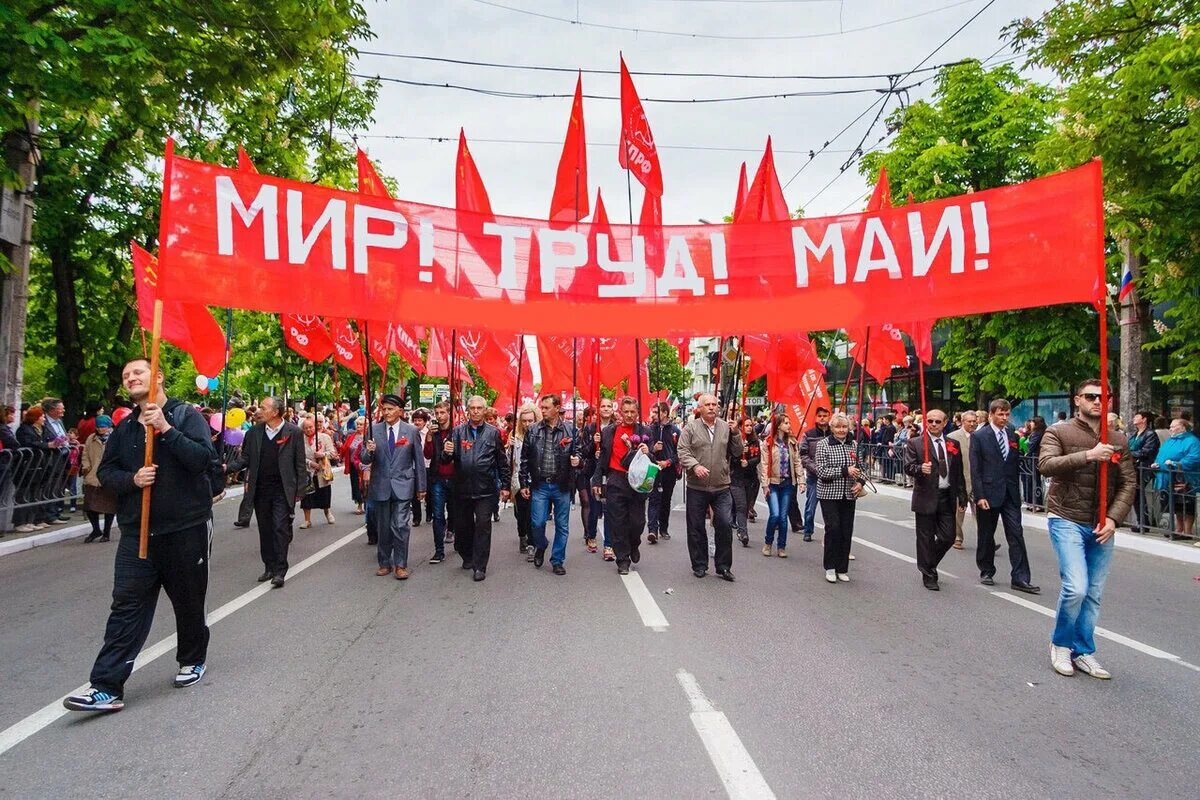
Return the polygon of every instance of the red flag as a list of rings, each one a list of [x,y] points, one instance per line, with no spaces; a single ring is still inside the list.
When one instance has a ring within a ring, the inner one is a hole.
[[[887,176],[886,167],[881,167],[879,177],[867,206],[867,212],[876,212],[886,208],[892,208],[892,203],[891,194],[889,181]]]
[[[204,304],[164,300],[162,309],[161,338],[190,354],[197,372],[210,377],[218,375],[223,369],[226,359],[226,340],[223,332]],[[139,323],[143,329],[153,330],[153,312],[157,291],[157,261],[155,257],[135,243],[131,244]]]
[[[238,171],[257,174],[258,171],[243,147],[239,144],[237,153]]]
[[[334,344],[324,323],[320,317],[292,314],[282,314],[280,319],[285,341],[289,348],[308,360],[319,363],[330,357],[334,350]]]
[[[747,164],[743,162],[741,167],[737,192],[732,218],[737,221],[748,195]]]
[[[427,352],[425,373],[430,376],[448,377],[450,373],[450,363],[453,354],[450,339],[445,331],[435,330],[430,333],[429,344]],[[462,353],[457,353],[457,379],[461,382],[470,382],[471,378],[463,363]]]
[[[888,323],[870,327],[869,342],[867,338],[867,328],[847,329],[851,342],[851,355],[856,363],[863,364],[866,358],[865,370],[879,383],[883,383],[889,377],[894,366],[907,367],[908,358],[901,330]]]
[[[644,237],[646,262],[647,266],[653,270],[659,270],[663,267],[665,255],[664,240],[662,225],[662,211],[661,198],[648,191],[645,191],[638,226],[638,233]]]
[[[357,153],[358,187],[359,193],[385,197],[392,197],[382,179],[378,174],[366,153],[358,148]]]
[[[932,338],[932,329],[935,323],[934,319],[907,323],[898,326],[907,333],[913,344],[916,355],[920,361],[927,365],[932,364],[933,357]]]
[[[799,383],[799,398],[796,402],[786,403],[786,411],[792,426],[793,434],[799,435],[815,426],[817,408],[824,408],[829,409],[831,406],[824,378],[818,371],[810,369],[805,372]],[[805,414],[804,419],[800,419],[801,414]]]
[[[774,163],[771,138],[768,137],[764,153],[754,179],[741,206],[740,213],[735,215],[734,222],[772,222],[785,221],[791,218]]]
[[[481,176],[468,148],[464,130],[460,128],[460,140],[456,168],[456,210],[460,212],[468,212],[489,217],[494,216],[488,195]]]
[[[400,324],[389,325],[390,341],[392,351],[400,355],[405,362],[419,375],[425,373],[425,366],[418,341],[419,337],[415,332]]]
[[[587,175],[586,145],[582,95],[582,81],[581,73],[577,80],[576,90],[563,148],[559,161],[555,187],[550,206],[549,220],[553,222],[577,222],[590,214]]]
[[[615,387],[627,378],[633,378],[635,363],[635,348],[633,338],[602,337],[597,340],[600,361],[599,378],[604,386]]]
[[[798,400],[801,396],[801,379],[808,370],[815,370],[823,374],[824,367],[806,333],[797,333],[777,336],[772,338],[767,358],[767,373],[768,395],[774,401]]]
[[[335,318],[330,320],[334,349],[334,356],[335,362],[361,376],[365,376],[367,367],[361,345],[358,332],[353,329],[348,320]]]
[[[622,56],[620,63],[621,83],[621,140],[618,153],[620,166],[631,171],[648,192],[660,198],[663,192],[663,181],[661,168],[654,140],[644,110]]]
[[[509,354],[504,347],[497,342],[495,335],[489,332],[468,330],[458,332],[458,358],[473,365],[481,378],[492,388],[502,389],[509,384],[510,378],[515,373],[516,361],[516,353]]]
[[[379,322],[373,325],[360,322],[358,328],[366,330],[369,335],[368,340],[368,348],[372,359],[381,370],[386,370],[389,356],[392,349],[391,344],[391,325]]]
[[[743,336],[743,356],[749,358],[749,367],[745,379],[747,383],[767,374],[768,368],[768,360],[771,344],[771,338],[765,335],[758,335],[751,334]]]
[[[593,397],[595,392],[595,360],[594,339],[576,336],[573,343],[572,337],[537,336],[536,340],[541,376],[541,393],[565,393],[569,398],[573,375],[582,398]]]
[[[690,337],[668,337],[666,340],[676,348],[679,360],[683,365],[688,363],[690,356]]]

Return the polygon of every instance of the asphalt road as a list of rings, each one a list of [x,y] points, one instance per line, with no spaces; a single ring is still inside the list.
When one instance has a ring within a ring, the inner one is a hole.
[[[257,589],[257,534],[231,527],[237,499],[218,505],[209,608],[215,615],[207,676],[193,689],[172,690],[173,658],[173,618],[164,596],[148,646],[158,657],[140,665],[127,686],[124,712],[97,717],[57,712],[59,698],[84,683],[100,642],[111,588],[113,544],[62,543],[0,558],[0,798],[189,797],[720,798],[1008,798],[1015,797],[1174,798],[1197,797],[1196,720],[1200,691],[1197,566],[1118,550],[1099,624],[1124,640],[1100,639],[1098,654],[1115,679],[1059,678],[1048,665],[1050,618],[1010,596],[1052,611],[1058,588],[1056,565],[1044,532],[1027,531],[1034,577],[1044,594],[1034,598],[976,584],[972,548],[947,555],[940,594],[923,589],[914,565],[911,517],[901,500],[877,496],[861,502],[850,584],[826,584],[818,544],[792,540],[789,560],[761,556],[762,508],[750,549],[735,548],[735,584],[690,575],[680,509],[672,541],[648,547],[629,582],[583,547],[576,513],[565,578],[532,567],[518,554],[511,510],[496,528],[489,579],[477,585],[453,558],[438,567],[423,563],[432,549],[429,523],[414,531],[412,579],[375,578],[373,558],[341,483],[335,490],[336,523],[298,532],[286,588]]]

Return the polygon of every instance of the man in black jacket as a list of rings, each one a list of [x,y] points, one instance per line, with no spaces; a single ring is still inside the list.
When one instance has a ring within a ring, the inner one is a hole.
[[[820,406],[816,411],[814,427],[804,432],[799,448],[802,464],[806,473],[805,504],[802,523],[803,541],[812,542],[815,524],[815,515],[818,503],[817,490],[817,469],[815,459],[817,443],[830,435],[829,423],[830,410]]]
[[[543,418],[526,433],[522,448],[519,476],[522,496],[530,500],[531,529],[535,568],[540,568],[544,562],[545,551],[549,545],[545,531],[548,519],[553,513],[555,533],[551,554],[552,571],[557,575],[564,575],[569,526],[571,487],[574,481],[574,472],[581,464],[580,449],[582,445],[572,425],[561,417],[561,398],[556,394],[547,394],[541,398],[539,405]]]
[[[1000,398],[990,401],[988,412],[989,422],[976,430],[972,435],[969,455],[973,497],[977,507],[978,547],[976,557],[982,585],[994,585],[995,530],[998,520],[1002,519],[1009,550],[1012,588],[1031,594],[1040,594],[1040,588],[1031,584],[1031,572],[1023,535],[1019,471],[1020,456],[1015,431],[1008,422],[1012,408],[1006,399]]]
[[[594,474],[599,456],[600,440],[601,434],[604,429],[614,423],[615,417],[613,400],[609,398],[601,398],[598,404],[598,411],[596,419],[592,424],[585,425],[580,432],[582,442],[580,452],[582,461],[581,470],[590,488],[591,478]],[[585,543],[589,552],[597,552],[596,540],[600,526],[600,520],[604,518],[603,531],[604,560],[609,561],[614,560],[615,556],[612,547],[610,520],[605,516],[605,502],[603,498],[596,498],[593,492],[588,505],[588,516],[585,522]]]
[[[649,456],[649,429],[640,423],[637,401],[630,397],[624,397],[620,404],[620,423],[604,428],[601,434],[601,446],[592,480],[594,498],[604,497],[612,532],[612,540],[619,574],[629,574],[630,564],[639,562],[641,535],[646,523],[646,495],[638,492],[629,484],[628,471],[634,457],[638,452]]]
[[[123,688],[150,630],[160,587],[165,590],[175,610],[178,641],[177,658],[180,668],[173,681],[176,688],[191,686],[203,677],[209,636],[205,607],[211,544],[212,495],[208,472],[215,455],[205,420],[193,407],[165,395],[162,372],[152,376],[149,361],[138,357],[123,366],[123,385],[137,407],[111,434],[98,470],[99,481],[118,495],[118,520],[122,535],[116,553],[113,600],[102,647],[91,672],[90,689],[63,699],[66,709],[81,711],[117,711],[124,707]],[[137,557],[143,488],[151,487],[149,556],[144,560]],[[153,466],[145,467],[145,429],[152,429],[156,437]]]
[[[915,512],[917,565],[926,589],[939,591],[937,567],[955,541],[955,521],[958,508],[965,507],[967,496],[963,481],[962,456],[957,444],[944,437],[946,413],[937,408],[929,409],[925,417],[926,429],[922,436],[908,439],[902,454],[905,473],[915,478],[910,509]]]
[[[260,554],[264,564],[264,571],[257,582],[271,581],[275,588],[283,587],[288,566],[287,553],[292,540],[295,509],[307,480],[307,469],[303,437],[298,427],[282,419],[285,404],[281,398],[265,397],[259,405],[259,422],[246,434],[240,457],[226,465],[227,472],[236,472],[248,468],[245,491],[258,522],[260,542]]]
[[[463,568],[473,570],[474,581],[485,581],[490,552],[492,517],[498,487],[508,485],[503,479],[509,475],[506,453],[498,430],[484,421],[487,405],[482,397],[474,396],[467,402],[468,421],[456,427],[438,455],[440,462],[454,464],[454,501],[458,507],[455,513],[455,549],[463,559]],[[500,490],[500,499],[508,500],[509,489]]]
[[[669,525],[674,490],[679,476],[677,447],[680,431],[671,421],[671,408],[665,401],[655,405],[657,419],[650,427],[650,456],[660,468],[654,489],[648,499],[647,543],[655,544],[658,539],[670,540]]]

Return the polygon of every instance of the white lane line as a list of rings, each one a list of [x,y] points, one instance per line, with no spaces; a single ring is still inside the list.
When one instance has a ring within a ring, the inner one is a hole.
[[[70,712],[61,705],[65,695],[0,732],[0,756]],[[207,621],[210,626],[273,590],[270,583],[262,583],[207,615]],[[365,531],[365,527],[360,527],[310,556],[289,569],[289,579],[317,563],[358,537]],[[140,652],[133,667],[134,672],[176,647],[176,633],[171,635]],[[86,690],[90,684],[84,684],[68,694],[76,694]]]
[[[681,668],[675,675],[692,706],[690,717],[731,800],[774,800],[775,796],[725,715],[714,708],[699,686],[694,676]]]
[[[1178,656],[1109,630],[1097,626],[1095,630],[1095,635],[1123,645],[1154,658],[1176,663],[1194,671],[1200,672],[1200,667],[1183,660]],[[1056,611],[1024,598],[1001,591],[989,591],[990,594],[1051,618],[1056,617]]]
[[[860,544],[911,564],[917,564],[916,559],[905,554],[903,554],[859,537],[854,537],[853,542]]]
[[[630,574],[620,576],[627,591],[645,626],[649,627],[656,632],[663,632],[670,625],[638,573],[632,571]]]

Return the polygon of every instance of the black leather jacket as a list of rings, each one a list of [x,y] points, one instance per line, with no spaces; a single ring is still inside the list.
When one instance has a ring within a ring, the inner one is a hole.
[[[477,428],[473,439],[469,430],[470,423],[466,422],[455,427],[451,435],[455,447],[452,455],[438,450],[438,463],[454,463],[454,489],[460,498],[478,498],[496,495],[500,488],[508,488],[509,469],[507,456],[498,429],[485,423]]]
[[[572,424],[560,418],[558,428],[552,429],[543,421],[539,422],[527,432],[522,446],[521,461],[519,468],[519,479],[522,487],[536,488],[545,482],[540,469],[542,457],[546,447],[553,448],[555,455],[557,485],[559,489],[570,490],[574,484],[575,468],[570,465],[570,457],[581,454],[581,441]]]

